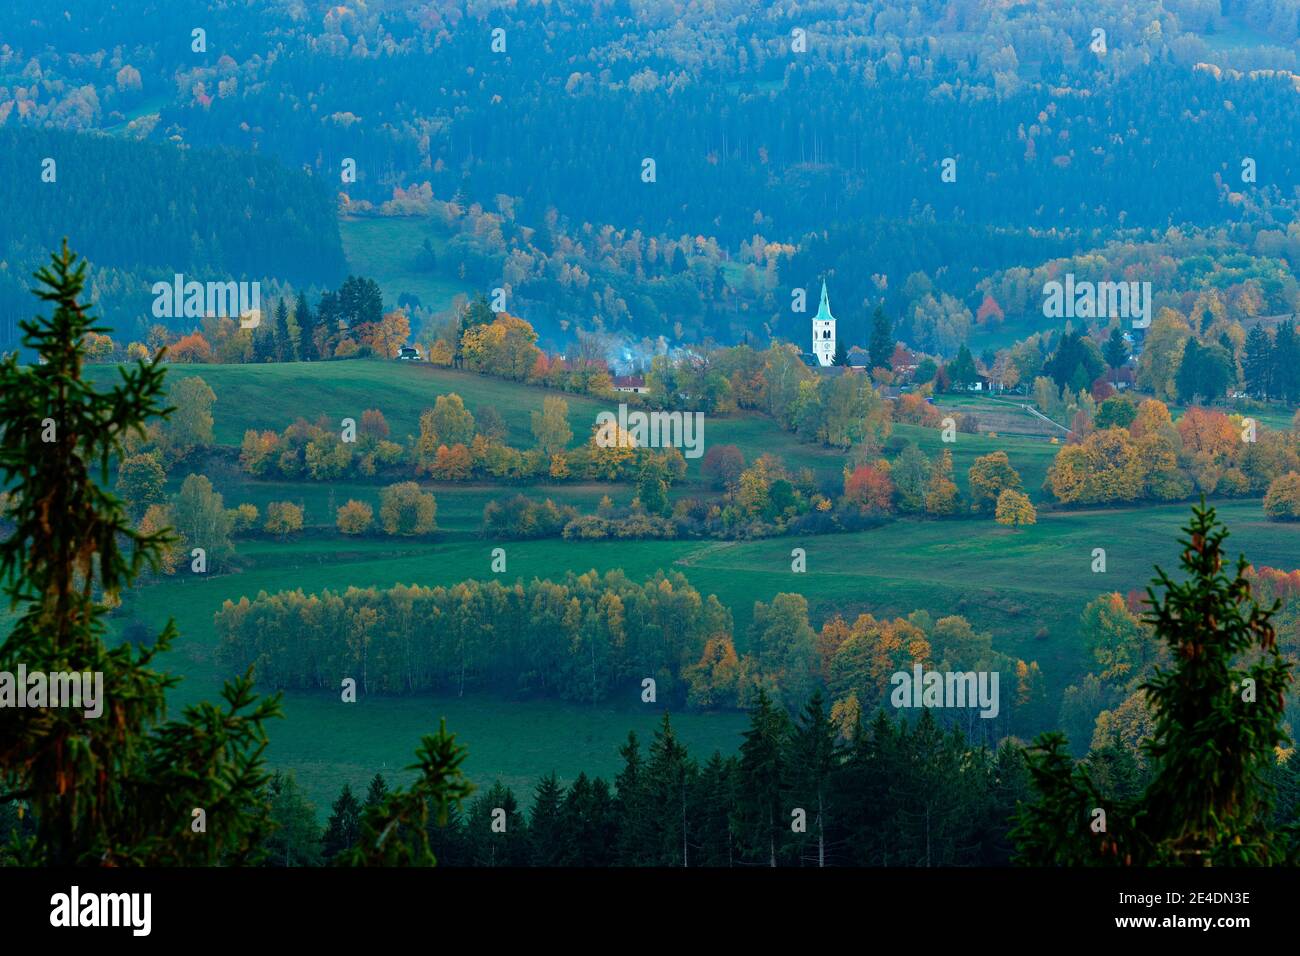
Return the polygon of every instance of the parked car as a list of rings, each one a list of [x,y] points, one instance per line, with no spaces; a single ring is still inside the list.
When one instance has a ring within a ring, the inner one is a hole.
[[[421,361],[422,357],[418,348],[411,346],[404,346],[400,348],[397,360],[416,361]]]

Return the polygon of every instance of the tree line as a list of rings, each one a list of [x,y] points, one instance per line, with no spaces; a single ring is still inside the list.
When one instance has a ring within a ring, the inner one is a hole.
[[[406,586],[357,588],[308,594],[299,589],[225,601],[215,618],[221,664],[237,674],[252,667],[260,682],[271,688],[337,691],[351,678],[362,693],[399,694],[484,690],[592,703],[639,696],[672,706],[705,709],[747,707],[761,691],[793,708],[819,687],[828,694],[837,720],[846,727],[890,698],[895,674],[916,668],[999,673],[1000,709],[988,718],[975,718],[970,707],[950,716],[981,739],[1042,721],[1045,683],[1037,663],[1015,659],[994,650],[990,633],[976,631],[961,615],[934,618],[923,610],[890,621],[863,614],[849,621],[836,614],[814,630],[806,597],[786,592],[756,603],[739,653],[731,613],[714,595],[703,596],[679,573],[659,573],[639,584],[618,570],[515,582],[465,580],[449,587]]]

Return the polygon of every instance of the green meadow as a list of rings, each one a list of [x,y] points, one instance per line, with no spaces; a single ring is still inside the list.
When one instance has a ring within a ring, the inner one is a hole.
[[[441,584],[491,576],[491,550],[507,549],[507,580],[557,577],[569,571],[621,569],[637,580],[663,569],[680,571],[701,593],[714,594],[733,612],[738,649],[743,650],[754,604],[793,591],[807,598],[815,627],[834,615],[961,614],[992,634],[998,650],[1039,663],[1055,698],[1087,667],[1076,627],[1083,606],[1100,593],[1145,588],[1155,561],[1173,569],[1177,562],[1177,529],[1189,514],[1186,504],[1082,511],[1040,510],[1038,525],[1014,531],[985,518],[903,519],[860,533],[737,541],[489,541],[478,533],[486,502],[520,492],[591,511],[605,493],[620,504],[631,501],[632,486],[597,482],[521,485],[424,483],[437,498],[439,533],[426,541],[342,537],[333,530],[334,510],[351,497],[377,504],[385,480],[363,479],[325,483],[251,480],[238,470],[234,450],[246,429],[281,429],[298,415],[359,418],[365,408],[381,408],[398,440],[417,431],[419,414],[439,395],[457,391],[471,410],[491,405],[500,412],[517,447],[530,446],[529,413],[540,408],[547,391],[466,373],[397,362],[355,361],[261,366],[174,366],[170,378],[200,375],[214,388],[217,452],[171,475],[173,489],[191,469],[209,475],[229,506],[289,499],[305,506],[307,530],[286,541],[257,536],[239,539],[231,569],[199,579],[183,571],[134,590],[112,617],[116,631],[136,619],[155,629],[172,616],[183,634],[165,666],[186,678],[173,697],[173,706],[214,697],[224,676],[217,663],[213,616],[225,600],[288,589],[317,590],[402,583]],[[635,699],[598,706],[472,695],[377,699],[346,706],[333,694],[292,693],[272,732],[271,763],[295,770],[320,808],[327,805],[345,779],[358,787],[377,771],[400,776],[419,737],[443,717],[470,747],[469,774],[482,785],[498,777],[522,790],[550,771],[569,781],[580,771],[612,775],[620,764],[616,749],[631,729],[647,737],[663,710]],[[1005,449],[1029,492],[1042,502],[1041,486],[1057,447],[1035,434],[958,434],[955,444],[942,444],[939,431],[898,424],[895,434],[916,442],[929,456],[950,449],[959,486],[976,456]],[[843,471],[844,455],[800,442],[759,415],[706,419],[705,442],[739,445],[748,460],[768,451],[835,484]],[[1256,563],[1292,568],[1300,551],[1300,529],[1264,521],[1258,500],[1219,503],[1233,535],[1230,543]],[[674,723],[695,752],[732,751],[739,745],[743,714],[673,714]],[[566,393],[576,443],[610,404]],[[699,493],[703,488],[696,459],[675,494]],[[808,573],[791,572],[791,549],[806,550]],[[988,401],[963,398],[942,405],[983,411]],[[1106,573],[1091,571],[1096,548],[1106,550]]]
[[[741,648],[754,603],[788,591],[806,596],[816,625],[833,614],[904,614],[921,607],[938,616],[959,613],[992,632],[998,649],[1040,663],[1054,697],[1079,675],[1085,664],[1076,629],[1079,612],[1097,593],[1141,588],[1149,581],[1153,559],[1171,568],[1176,562],[1175,534],[1187,511],[1183,505],[1150,509],[1046,514],[1036,526],[1013,532],[985,520],[901,521],[864,533],[742,542],[569,542],[557,540],[500,543],[470,538],[399,544],[383,539],[347,542],[320,532],[287,542],[240,541],[242,571],[198,580],[182,577],[147,586],[129,595],[116,620],[120,626],[136,618],[155,628],[172,615],[184,635],[167,666],[187,677],[175,697],[176,704],[213,696],[223,675],[216,663],[212,616],[224,600],[284,589],[318,590],[397,583],[449,584],[465,578],[490,578],[491,548],[501,543],[508,553],[506,580],[555,577],[566,571],[621,569],[638,579],[665,568],[682,572],[701,592],[716,594],[732,611]],[[317,802],[329,799],[343,778],[356,784],[373,772],[400,766],[414,740],[443,716],[471,747],[470,774],[481,783],[497,777],[525,786],[551,770],[568,780],[581,771],[609,773],[616,768],[616,749],[628,730],[649,731],[659,709],[633,700],[616,707],[446,696],[376,700],[345,706],[334,695],[294,693],[286,697],[286,719],[276,723],[271,754],[274,765],[295,768]],[[1295,529],[1261,521],[1257,501],[1221,504],[1221,512],[1235,532],[1231,543],[1259,563],[1290,567],[1300,544]],[[699,752],[734,749],[744,718],[735,714],[675,714],[685,739]],[[808,552],[808,574],[790,572],[790,550],[797,545]],[[1093,548],[1106,549],[1107,571],[1092,573]]]
[[[433,406],[439,395],[458,393],[471,413],[493,406],[507,425],[507,443],[524,449],[533,445],[530,413],[541,410],[545,397],[552,395],[566,400],[575,445],[591,436],[599,412],[616,412],[620,399],[603,400],[420,363],[374,360],[250,365],[171,365],[167,377],[172,384],[186,377],[200,376],[218,397],[213,411],[217,444],[237,447],[248,429],[279,431],[301,416],[313,420],[322,415],[337,423],[347,416],[359,421],[364,410],[376,408],[383,412],[396,442],[418,434],[420,412]],[[834,450],[803,443],[765,417],[749,412],[726,417],[705,417],[704,445],[736,444],[750,460],[765,452],[777,455],[792,469],[808,467],[821,477],[837,478],[843,469],[844,455]],[[115,366],[91,366],[87,376],[103,386],[116,379]],[[688,459],[688,476],[698,476],[701,459]]]
[[[432,272],[418,269],[414,257],[426,238],[430,240],[436,255],[443,257],[447,236],[425,217],[394,217],[372,218],[342,217],[339,221],[340,237],[351,273],[375,279],[384,291],[385,307],[394,308],[401,293],[417,295],[423,308],[439,311],[449,308],[456,294],[472,295],[472,287],[448,278],[450,270],[442,269]]]

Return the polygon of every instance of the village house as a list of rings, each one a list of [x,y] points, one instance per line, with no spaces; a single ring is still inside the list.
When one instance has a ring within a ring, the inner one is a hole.
[[[612,377],[613,388],[617,392],[636,394],[645,394],[648,390],[643,376],[635,375],[621,375]]]

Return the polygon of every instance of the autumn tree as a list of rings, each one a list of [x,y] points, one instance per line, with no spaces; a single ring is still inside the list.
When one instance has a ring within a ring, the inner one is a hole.
[[[1098,668],[1097,675],[1103,682],[1121,685],[1145,674],[1147,667],[1155,662],[1156,648],[1150,628],[1131,612],[1120,594],[1112,593],[1097,597],[1085,607],[1080,620],[1080,633]]]
[[[525,320],[500,312],[490,324],[470,327],[461,337],[461,347],[466,365],[473,370],[521,381],[525,379],[534,367],[541,352],[536,346],[537,333]]]
[[[951,451],[944,449],[937,463],[932,463],[925,499],[925,509],[928,514],[942,516],[955,514],[958,508],[958,488],[952,480],[953,467]]]
[[[710,446],[701,463],[701,474],[710,479],[716,489],[721,490],[734,486],[745,467],[745,459],[742,451],[735,445],[714,445]]]
[[[568,420],[569,411],[567,402],[562,398],[555,396],[547,396],[543,402],[543,410],[531,412],[531,428],[538,447],[550,456],[564,451],[573,436]]]
[[[351,499],[337,510],[337,526],[340,532],[347,535],[358,535],[363,534],[371,528],[373,521],[373,509],[368,503]]]
[[[1138,447],[1127,430],[1116,428],[1093,432],[1081,444],[1062,447],[1048,472],[1048,481],[1054,495],[1064,503],[1088,504],[1115,501],[1133,501],[1142,495],[1145,477]]]
[[[438,396],[431,414],[430,422],[433,434],[439,444],[468,444],[472,441],[475,431],[475,423],[473,415],[465,406],[460,396],[454,392]]]
[[[891,510],[894,488],[888,463],[882,461],[872,465],[864,464],[859,466],[846,474],[844,480],[844,498],[847,505],[865,513],[885,513]]]
[[[171,361],[179,363],[211,363],[214,357],[212,347],[204,336],[197,331],[180,338],[169,347],[167,354]]]
[[[439,445],[432,464],[428,471],[433,478],[446,481],[462,481],[470,479],[473,468],[473,460],[470,450],[463,444],[456,443],[449,448],[445,445]]]
[[[269,473],[276,467],[276,460],[279,450],[279,437],[273,430],[260,432],[250,429],[245,432],[240,451],[240,465],[249,474],[260,477]]]
[[[150,505],[164,502],[166,498],[165,489],[166,475],[156,453],[143,453],[124,457],[119,464],[115,490],[126,506],[131,517],[137,520]]]
[[[637,446],[634,438],[630,432],[619,427],[617,420],[594,425],[592,435],[587,446],[590,457],[592,476],[608,480],[618,480],[637,458]]]
[[[1007,454],[1003,451],[998,451],[976,458],[968,473],[968,484],[972,512],[982,512],[991,510],[1000,503],[999,497],[1004,490],[1020,491],[1021,487],[1021,477],[1010,464]]]
[[[157,551],[156,565],[152,570],[167,575],[173,575],[185,562],[188,555],[188,544],[182,535],[175,531],[175,518],[171,505],[153,504],[146,509],[135,529],[142,536],[163,536],[163,542]]]
[[[304,513],[303,508],[291,502],[269,502],[266,507],[266,519],[264,527],[267,532],[283,538],[302,530],[304,521]]]
[[[436,532],[436,502],[433,495],[422,491],[416,482],[403,482],[383,488],[380,497],[380,522],[385,532],[390,535],[407,536],[423,536]]]
[[[214,490],[211,482],[206,476],[191,474],[184,480],[173,504],[173,512],[176,529],[183,535],[190,547],[202,547],[210,558],[224,558],[234,551],[229,537],[232,525],[231,518],[227,515],[222,495]]]
[[[405,312],[400,309],[384,314],[378,323],[368,328],[366,334],[361,340],[362,344],[368,346],[375,352],[387,358],[395,358],[402,347],[408,344],[411,335],[410,322]]]
[[[259,509],[251,503],[246,502],[240,504],[227,512],[232,532],[240,533],[249,531],[256,527],[259,516]]]
[[[1289,472],[1275,479],[1270,485],[1264,499],[1263,505],[1265,513],[1270,520],[1279,521],[1300,521],[1300,473]]]
[[[1036,511],[1030,499],[1026,495],[1007,487],[999,495],[995,510],[995,519],[998,524],[1019,527],[1036,523]]]
[[[925,509],[925,502],[931,470],[930,461],[914,442],[908,442],[892,463],[890,474],[895,486],[900,511],[912,513],[920,512]]]
[[[1138,364],[1138,384],[1153,392],[1157,399],[1168,400],[1176,396],[1176,376],[1186,342],[1191,337],[1191,330],[1186,320],[1172,309],[1162,308],[1154,319],[1146,334],[1144,345]]]
[[[216,401],[215,393],[200,376],[187,376],[171,389],[168,396],[176,409],[163,425],[162,435],[169,452],[177,459],[184,458],[197,448],[208,447],[214,443],[212,406]]]
[[[378,409],[365,409],[362,414],[358,427],[357,434],[360,444],[365,445],[377,444],[389,438],[390,428],[382,411]]]

